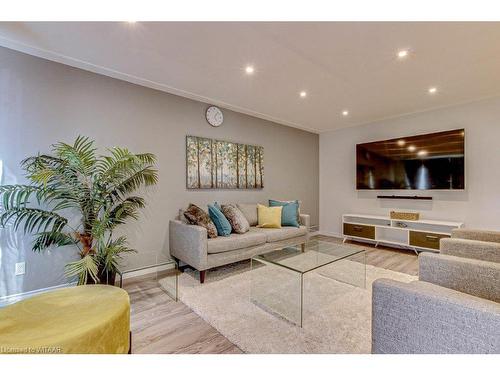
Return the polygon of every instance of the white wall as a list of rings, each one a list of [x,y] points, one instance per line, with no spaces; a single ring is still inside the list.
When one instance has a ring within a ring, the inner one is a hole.
[[[147,209],[143,211],[140,221],[124,228],[131,244],[139,252],[128,257],[126,267],[131,268],[154,264],[158,256],[160,260],[168,258],[168,221],[190,202],[203,206],[210,202],[264,202],[268,199],[299,199],[303,202],[302,212],[311,214],[312,223],[318,225],[318,205],[319,135],[226,110],[224,124],[218,128],[211,127],[204,118],[206,104],[99,75],[6,49],[0,47],[0,184],[24,183],[24,179],[19,164],[22,159],[40,152],[47,152],[51,144],[60,141],[71,142],[80,134],[93,138],[102,152],[106,147],[119,146],[128,147],[134,152],[152,152],[158,156],[159,183],[147,196]],[[186,180],[185,135],[194,135],[264,146],[264,190],[186,190]],[[58,247],[39,255],[31,252],[31,238],[4,228],[0,233],[0,297],[64,283],[63,265],[76,256],[76,251]],[[26,261],[26,276],[14,276],[14,263]]]
[[[500,230],[500,97],[482,101],[373,123],[366,125],[324,133],[320,135],[320,232],[339,236],[341,232],[341,215],[347,213],[358,213],[387,215],[394,209],[419,211],[424,218],[463,221],[467,227]],[[433,196],[433,201],[419,201],[385,200],[375,198],[381,191],[355,191],[356,160],[355,145],[360,143],[453,129],[466,128],[466,191],[419,191],[415,192],[401,191],[391,191],[390,194],[407,194]]]

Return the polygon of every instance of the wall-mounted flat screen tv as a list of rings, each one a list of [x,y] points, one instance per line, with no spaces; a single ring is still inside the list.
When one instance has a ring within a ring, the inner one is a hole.
[[[383,190],[398,189],[421,190],[465,190],[465,133],[464,129],[448,131],[414,136],[397,138],[381,141],[360,144],[356,144],[357,166],[357,175],[356,182],[358,190]]]

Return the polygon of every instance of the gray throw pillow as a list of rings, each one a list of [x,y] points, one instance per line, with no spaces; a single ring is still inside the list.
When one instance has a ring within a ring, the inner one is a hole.
[[[236,205],[239,210],[240,210],[247,220],[250,226],[256,226],[258,223],[258,219],[257,204],[251,204],[240,203],[236,204]]]
[[[184,215],[190,224],[201,226],[207,229],[208,238],[213,238],[217,237],[217,230],[215,225],[208,214],[202,209],[194,204],[190,204],[188,208],[184,213]]]
[[[221,208],[223,214],[229,221],[234,232],[240,234],[247,233],[245,232],[249,231],[250,226],[248,221],[243,214],[237,207],[236,205],[230,204],[222,205]]]

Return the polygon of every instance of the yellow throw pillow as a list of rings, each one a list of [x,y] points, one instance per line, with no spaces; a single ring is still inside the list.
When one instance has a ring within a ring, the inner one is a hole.
[[[272,207],[268,207],[263,205],[257,204],[258,216],[258,223],[257,227],[262,228],[281,228],[281,224],[282,206]]]

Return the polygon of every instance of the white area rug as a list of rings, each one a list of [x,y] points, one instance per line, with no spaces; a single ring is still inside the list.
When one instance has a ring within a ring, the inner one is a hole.
[[[333,280],[316,272],[306,274],[304,288],[304,319],[302,328],[276,315],[264,310],[251,301],[251,283],[267,282],[269,272],[262,273],[267,267],[258,268],[251,271],[249,262],[242,262],[207,272],[206,284],[199,284],[197,272],[188,271],[180,275],[180,299],[201,317],[246,353],[369,353],[371,349],[371,284],[377,278],[387,278],[408,282],[418,279],[417,277],[367,265],[366,270],[366,289],[356,287]],[[297,279],[283,275],[272,280],[277,289],[281,290],[281,295],[289,291],[291,299],[297,296]]]

